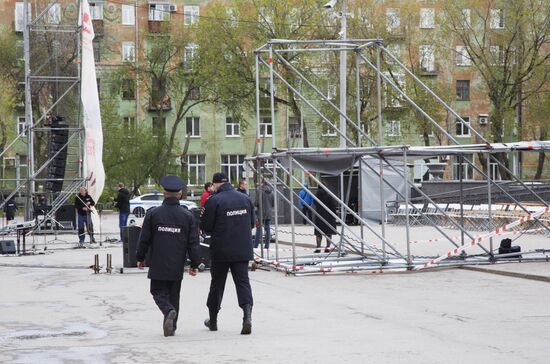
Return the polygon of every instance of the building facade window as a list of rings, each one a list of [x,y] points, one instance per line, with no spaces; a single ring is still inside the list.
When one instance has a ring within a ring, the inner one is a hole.
[[[461,20],[462,28],[465,29],[469,29],[471,26],[471,13],[470,9],[462,9],[461,12]]]
[[[122,82],[122,99],[127,100],[134,100],[135,98],[135,80],[131,79],[124,79]]]
[[[386,11],[386,28],[387,32],[392,33],[398,31],[400,27],[400,10],[397,8],[387,8]]]
[[[200,98],[200,87],[196,86],[194,87],[188,87],[187,90],[187,96],[189,100],[199,100]]]
[[[472,157],[468,155],[464,155],[464,159],[462,163],[462,180],[473,180],[473,167],[471,163],[472,161]],[[460,179],[460,172],[461,164],[457,157],[453,157],[452,161],[453,173],[453,177],[456,181]],[[470,163],[466,162],[469,161]]]
[[[221,155],[221,171],[227,175],[231,183],[235,183],[242,177],[244,170],[243,166],[245,155]]]
[[[13,29],[17,32],[23,32],[24,30],[24,2],[16,2],[15,5],[15,10],[14,23],[15,29]],[[32,7],[30,2],[29,1],[28,10],[28,15],[27,19],[29,23],[32,19]]]
[[[420,28],[425,29],[430,29],[435,27],[435,9],[431,8],[421,8],[420,11]]]
[[[133,42],[125,41],[127,42],[122,42],[122,61],[127,62],[133,62],[135,58],[135,43]]]
[[[186,117],[186,134],[192,137],[200,137],[200,118],[198,117]]]
[[[199,154],[197,155],[187,155],[187,174],[188,178],[187,181],[188,185],[195,186],[203,185],[206,181],[205,176],[206,175],[205,170],[205,154]]]
[[[90,12],[90,16],[92,20],[102,20],[103,18],[103,2],[89,2]]]
[[[331,81],[329,81],[327,85],[327,97],[329,100],[333,100],[336,98],[337,94],[337,87],[335,83]]]
[[[456,65],[459,66],[470,66],[471,64],[471,58],[470,58],[466,47],[464,46],[456,46]]]
[[[398,108],[404,106],[404,100],[400,93],[391,86],[388,82],[384,82],[385,98],[384,97],[385,107],[390,108]],[[405,77],[404,73],[394,73],[390,74],[389,71],[386,75],[399,89],[405,92],[406,88]]]
[[[135,25],[135,9],[133,5],[127,5],[123,4],[122,7],[122,25]]]
[[[470,125],[470,119],[469,117],[462,116],[461,119],[465,121],[461,123],[461,120],[457,118],[455,122],[456,124],[456,135],[459,136],[465,137],[470,136],[470,130],[468,126]]]
[[[48,10],[45,17],[46,23],[56,25],[61,23],[61,5],[58,3],[54,3]]]
[[[290,139],[291,138],[301,138],[302,135],[301,130],[301,124],[299,119],[295,117],[290,117],[289,119],[288,130]]]
[[[191,25],[195,23],[199,20],[199,15],[200,9],[199,11],[199,6],[193,5],[185,5],[184,8],[184,25]]]
[[[18,117],[17,120],[17,131],[18,135],[26,136],[26,121],[25,117]]]
[[[240,135],[240,124],[237,122],[231,117],[226,117],[226,136],[229,137],[239,137]]]
[[[490,12],[490,28],[493,29],[503,29],[504,27],[504,10],[502,9],[491,9]]]
[[[189,43],[189,44],[185,46],[184,53],[184,66],[186,70],[192,70],[193,66],[193,62],[195,61],[197,55],[198,49],[198,45],[194,43]]]
[[[392,55],[399,60],[401,60],[401,45],[397,43],[391,43],[387,45],[387,48]],[[385,61],[389,64],[395,64],[395,62],[391,59],[388,56]]]
[[[136,131],[137,126],[135,117],[123,117],[123,128],[125,133],[127,137],[130,137],[134,135]]]
[[[491,60],[491,64],[495,66],[500,66],[504,64],[504,50],[502,46],[496,45],[491,45],[489,49]]]
[[[261,118],[260,119],[260,136],[263,137],[272,137],[273,126],[270,117],[263,117]]]
[[[149,7],[149,20],[152,21],[166,21],[170,20],[170,4],[166,3],[167,4],[160,4],[156,3],[154,4],[150,4]]]
[[[153,136],[157,137],[160,136],[165,136],[166,128],[166,118],[164,117],[158,117],[158,116],[152,118],[152,122]]]
[[[427,72],[435,72],[435,47],[432,45],[421,45],[419,50],[420,58],[420,67],[422,71]]]
[[[337,133],[336,129],[327,122],[324,119],[321,123],[322,134],[320,134],[324,137],[333,137],[337,135]]]
[[[470,80],[457,80],[456,83],[456,92],[457,100],[460,101],[469,101],[470,99]]]
[[[394,137],[401,136],[400,120],[390,120],[385,123],[385,135],[388,137]]]
[[[93,40],[93,45],[94,61],[96,62],[100,62],[101,60],[101,53],[100,42],[97,40]]]

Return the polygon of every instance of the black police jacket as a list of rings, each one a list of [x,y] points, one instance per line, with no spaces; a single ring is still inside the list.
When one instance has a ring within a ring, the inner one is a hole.
[[[119,210],[120,212],[125,213],[130,213],[130,192],[125,188],[120,188],[118,192],[117,196],[114,200],[116,204],[115,205]]]
[[[251,229],[255,226],[255,222],[254,209],[250,198],[246,195],[236,191],[229,183],[225,183],[220,186],[217,192],[206,201],[201,219],[201,229],[211,236],[210,245],[211,260],[223,262],[248,261],[253,259],[253,250]]]
[[[184,265],[188,256],[191,261],[191,268],[197,268],[200,263],[199,244],[199,234],[197,221],[189,210],[179,204],[179,200],[175,198],[166,198],[161,206],[148,210],[144,219],[140,236],[136,257],[139,262],[144,260],[149,249],[150,255],[148,278],[158,280],[181,280],[183,277]]]

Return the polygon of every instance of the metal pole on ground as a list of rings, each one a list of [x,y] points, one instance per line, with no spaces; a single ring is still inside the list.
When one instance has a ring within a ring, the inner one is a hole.
[[[463,160],[464,156],[461,154],[458,156],[459,160],[459,175],[460,197],[460,225],[464,230],[464,217],[463,200],[464,202],[463,195]],[[461,244],[463,247],[464,243],[464,231],[461,231]]]
[[[407,153],[407,148],[403,148],[404,170],[403,179],[404,177],[405,191],[405,204],[406,232],[407,254],[407,262],[409,269],[412,268],[411,252],[410,247],[410,235],[409,212],[409,190],[410,190],[408,182],[408,178],[409,170],[408,172]]]
[[[486,158],[487,166],[487,183],[488,189],[487,193],[488,205],[488,220],[489,224],[488,225],[491,230],[493,229],[492,216],[492,204],[491,179],[492,181],[491,174],[491,164],[490,153],[488,153]],[[489,259],[493,262],[493,238],[494,237],[490,236],[489,241]]]
[[[292,253],[292,259],[293,263],[292,266],[294,271],[296,271],[296,253],[295,230],[295,224],[294,203],[294,199],[292,185],[292,178],[290,178],[289,185],[290,192],[289,196],[290,204],[291,229]],[[292,177],[293,173],[293,160],[292,155],[289,155],[289,173]],[[278,260],[278,248],[276,248],[276,260]],[[275,199],[277,196],[275,193]]]
[[[278,199],[277,190],[278,192],[277,185],[278,187],[277,180],[277,173],[275,159],[277,157],[273,157],[272,165],[273,169],[273,174],[274,202],[274,206],[275,228],[275,243],[276,251],[278,251],[278,247],[279,241],[278,235],[279,231],[278,226]],[[269,260],[269,250],[267,254]]]
[[[381,86],[381,71],[380,56],[381,52],[379,44],[376,49],[376,58],[377,80],[377,102],[378,124],[378,145],[383,146],[382,112],[382,108],[381,101],[382,103]],[[386,260],[386,251],[385,240],[384,242],[386,236],[385,231],[385,204],[383,190],[383,171],[384,167],[382,157],[379,162],[380,188],[380,204],[381,234],[384,239],[382,240],[382,244],[383,256],[385,262]]]

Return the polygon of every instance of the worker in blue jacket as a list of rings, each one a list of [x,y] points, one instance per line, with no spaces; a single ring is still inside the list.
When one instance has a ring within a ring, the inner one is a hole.
[[[309,191],[307,182],[304,182],[304,188],[301,189],[299,193],[298,206],[301,210],[304,215],[312,221],[312,207],[314,203],[314,199],[311,191]],[[303,217],[303,225],[307,225],[307,220]]]

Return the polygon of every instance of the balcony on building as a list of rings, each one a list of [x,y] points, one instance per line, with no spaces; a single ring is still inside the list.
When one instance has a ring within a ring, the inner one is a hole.
[[[93,19],[92,22],[95,36],[103,36],[104,34],[104,23],[103,19]]]
[[[168,111],[172,109],[171,100],[169,96],[165,96],[161,98],[153,97],[149,100],[148,112],[149,111]]]
[[[170,23],[169,21],[165,21],[149,20],[148,23],[148,29],[149,33],[154,34],[166,34],[170,33]]]

